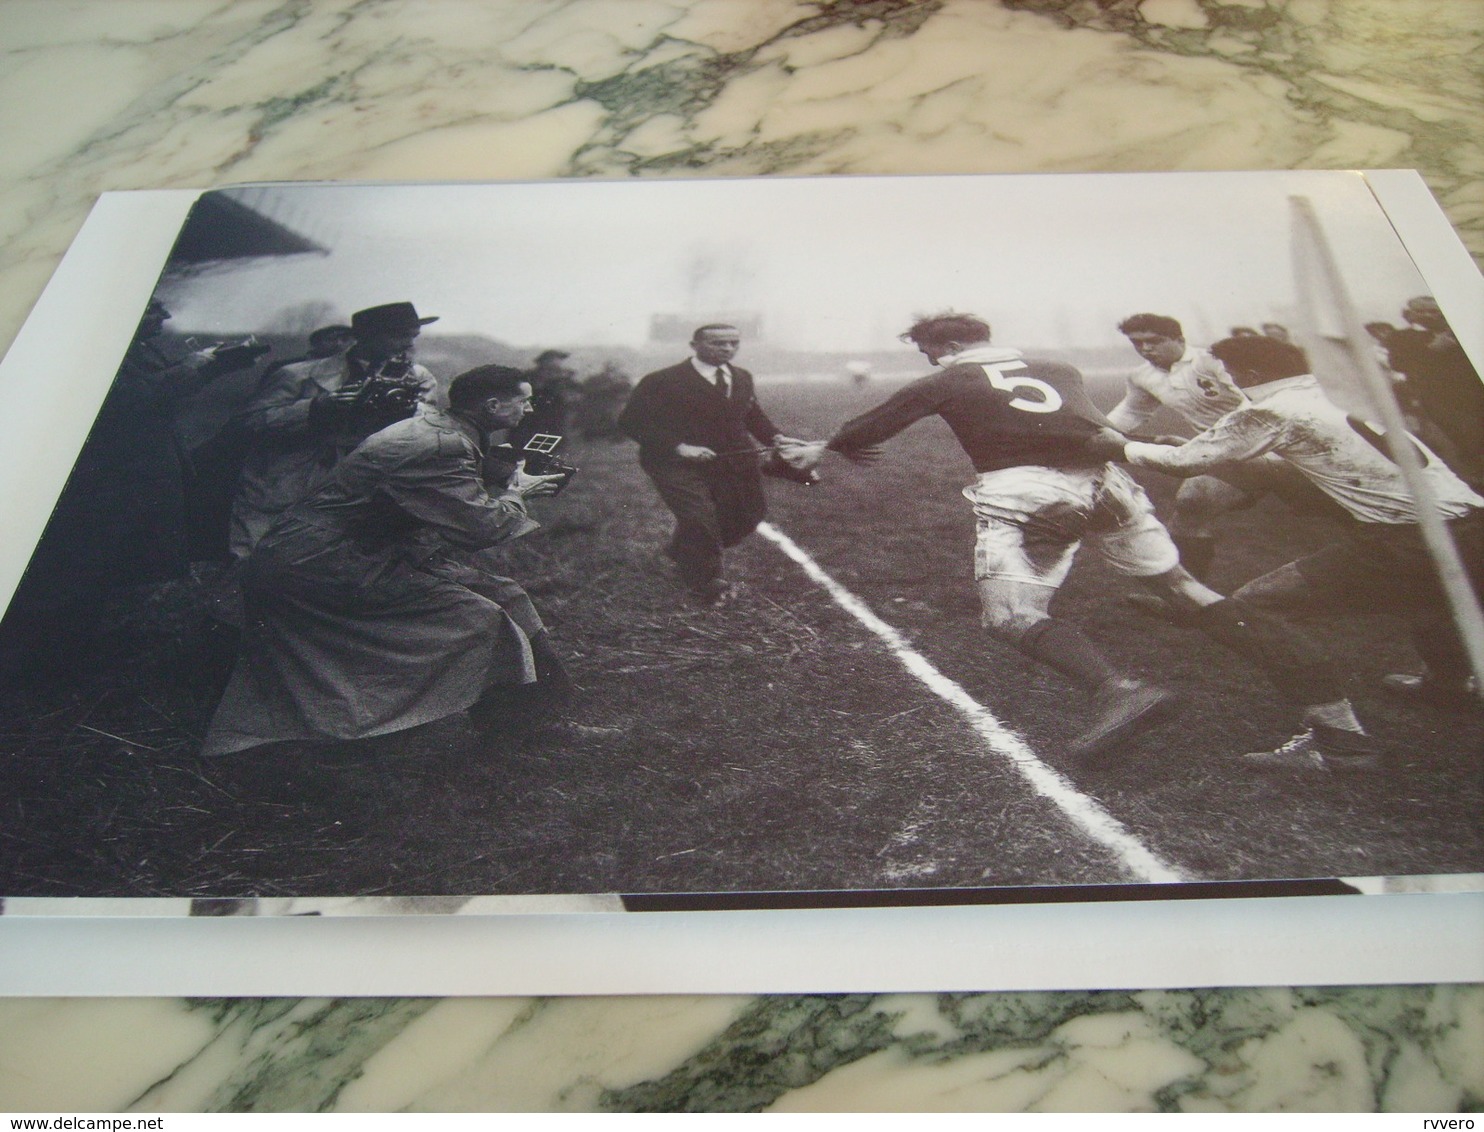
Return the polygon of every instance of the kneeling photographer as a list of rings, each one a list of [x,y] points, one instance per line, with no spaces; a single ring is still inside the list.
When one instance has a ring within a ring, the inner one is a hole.
[[[529,734],[550,726],[571,694],[572,685],[529,596],[517,582],[500,574],[480,551],[528,534],[540,525],[528,515],[527,500],[555,493],[563,475],[533,476],[517,468],[506,483],[486,486],[485,453],[529,412],[532,390],[520,370],[491,364],[462,373],[449,386],[449,410],[430,408],[376,432],[336,465],[328,483],[289,510],[269,528],[247,559],[243,577],[247,616],[242,655],[209,731],[202,754],[214,757],[280,740],[355,739],[394,732],[464,711],[483,732]]]

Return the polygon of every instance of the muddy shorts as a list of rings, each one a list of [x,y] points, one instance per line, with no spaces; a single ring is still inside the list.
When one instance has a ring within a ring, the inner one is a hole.
[[[974,575],[978,581],[1000,579],[1055,588],[1064,582],[1079,546],[1088,541],[1115,571],[1135,577],[1158,576],[1179,564],[1178,551],[1142,488],[1120,467],[1105,465],[1080,470],[1025,466],[982,473],[962,494],[974,505],[977,522]]]

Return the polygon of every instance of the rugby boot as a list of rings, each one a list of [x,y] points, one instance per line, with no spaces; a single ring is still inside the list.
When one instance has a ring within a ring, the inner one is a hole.
[[[1383,677],[1382,687],[1395,698],[1411,703],[1462,711],[1484,709],[1484,702],[1476,692],[1472,678],[1461,681],[1449,680],[1425,674],[1394,673]]]
[[[1086,762],[1107,754],[1168,718],[1177,707],[1178,697],[1168,689],[1138,681],[1115,680],[1103,684],[1094,695],[1093,703],[1097,714],[1092,724],[1070,744],[1069,752],[1077,760]]]
[[[1346,771],[1377,769],[1381,763],[1378,745],[1367,735],[1316,723],[1271,750],[1247,753],[1239,757],[1245,765],[1260,769],[1323,770]]]

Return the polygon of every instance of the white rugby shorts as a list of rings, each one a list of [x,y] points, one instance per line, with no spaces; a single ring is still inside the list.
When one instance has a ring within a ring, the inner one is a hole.
[[[1080,544],[1090,542],[1114,570],[1134,577],[1159,576],[1180,563],[1177,549],[1142,488],[1121,468],[1111,464],[1083,469],[1059,469],[1037,466],[1022,466],[983,473],[961,492],[973,505],[977,521],[974,574],[977,580],[1003,579],[1055,588],[1064,582]]]

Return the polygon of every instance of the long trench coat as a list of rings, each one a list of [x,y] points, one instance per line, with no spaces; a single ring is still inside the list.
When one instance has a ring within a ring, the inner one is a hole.
[[[410,728],[470,708],[492,684],[533,682],[535,673],[529,638],[543,629],[538,613],[523,590],[478,552],[536,529],[517,495],[490,496],[481,479],[482,439],[471,425],[438,409],[377,432],[339,463],[330,482],[288,512],[263,536],[245,563],[243,578],[246,619],[243,651],[205,738],[203,756],[220,756],[275,741],[356,739]]]

